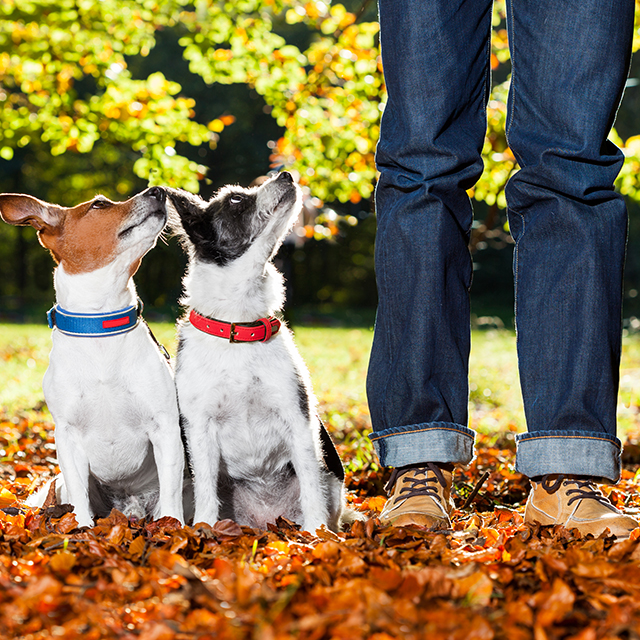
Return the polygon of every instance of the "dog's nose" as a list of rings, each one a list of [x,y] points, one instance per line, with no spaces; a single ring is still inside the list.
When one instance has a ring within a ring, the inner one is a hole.
[[[286,171],[282,171],[284,172],[279,173],[278,178],[280,180],[287,181],[292,183],[293,179],[292,174]]]
[[[150,188],[149,188],[145,194],[147,197],[151,197],[157,199],[160,203],[164,203],[166,199],[166,193],[161,187],[155,186]]]

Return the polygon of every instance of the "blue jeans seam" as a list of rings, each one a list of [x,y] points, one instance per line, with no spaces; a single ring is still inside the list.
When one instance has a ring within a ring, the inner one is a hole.
[[[378,443],[379,449],[379,459],[381,460],[385,460],[387,455],[387,449],[386,444],[384,441],[384,439],[380,439]],[[371,442],[374,442],[373,438]]]
[[[509,213],[518,216],[520,219],[522,227],[520,234],[515,243],[513,256],[514,262],[513,268],[514,284],[514,320],[516,332],[516,338],[518,331],[517,321],[518,315],[518,294],[519,272],[519,245],[521,240],[525,233],[526,227],[526,222],[524,216],[520,213],[509,208]],[[513,238],[513,234],[510,228],[510,233]]]
[[[384,270],[378,270],[376,276],[380,281],[381,286],[385,292],[388,292],[388,287],[385,281]],[[387,398],[388,388],[391,380],[391,376],[388,376],[385,386],[382,392],[382,398]],[[383,325],[385,333],[387,334],[385,339],[386,343],[390,343],[390,331],[387,324]],[[383,259],[384,263],[387,264],[387,250],[383,243],[381,250],[385,252]],[[393,365],[393,358],[390,356],[389,365],[390,369]],[[384,429],[386,429],[388,425],[384,424]],[[383,416],[382,418],[386,423],[386,419]]]
[[[621,448],[619,444],[613,440],[608,438],[602,437],[582,435],[578,436],[568,435],[534,435],[527,432],[526,437],[518,439],[520,443],[535,440],[540,440],[554,438],[562,439],[595,440],[610,443],[620,449]]]
[[[509,133],[513,122],[515,107],[515,91],[516,85],[515,80],[516,76],[515,71],[515,36],[514,32],[515,26],[515,22],[513,16],[513,0],[507,0],[507,7],[508,17],[507,24],[510,29],[508,29],[508,39],[511,62],[511,75],[508,99],[509,105],[509,116],[508,120],[505,124],[505,138],[509,144]],[[520,160],[514,152],[514,156],[520,165]]]
[[[449,427],[429,427],[407,431],[403,431],[396,433],[392,433],[384,435],[377,435],[376,433],[372,433],[368,436],[372,441],[376,441],[381,440],[385,438],[390,437],[407,434],[412,434],[431,431],[451,431],[462,435],[471,438],[472,436],[457,429]]]
[[[486,48],[487,52],[487,60],[486,65],[485,80],[483,90],[483,103],[484,107],[485,123],[487,120],[487,110],[486,106],[490,95],[491,86],[490,88],[491,74],[491,29],[489,32],[489,36]]]
[[[505,136],[509,144],[509,135],[515,115],[516,101],[516,77],[515,34],[515,21],[513,15],[513,0],[507,0],[508,24],[509,28],[508,38],[512,69],[511,74],[509,93],[508,97],[509,117],[505,125]],[[517,324],[518,312],[519,257],[519,246],[521,238],[525,235],[526,225],[524,216],[520,213],[512,210],[507,202],[509,212],[519,217],[522,227],[520,234],[515,243],[513,256],[514,262],[513,268],[514,282],[514,312],[516,335],[518,328]],[[522,166],[522,159],[511,149],[519,165]],[[509,180],[513,177],[514,173],[509,178]],[[511,235],[513,235],[510,228]]]

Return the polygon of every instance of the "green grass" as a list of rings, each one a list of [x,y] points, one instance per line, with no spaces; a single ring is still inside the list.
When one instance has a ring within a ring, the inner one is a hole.
[[[41,386],[42,378],[47,367],[51,344],[50,329],[42,325],[22,325],[0,324],[0,409],[4,413],[14,414],[19,411],[26,411],[40,407],[44,399]]]
[[[348,433],[354,430],[360,434],[369,428],[365,391],[365,379],[373,331],[368,329],[295,327],[295,339],[300,351],[307,362],[323,418],[336,430]],[[482,432],[488,433],[504,429],[522,431],[525,427],[517,368],[514,333],[507,330],[473,331],[470,370],[470,426]],[[41,408],[43,400],[41,381],[47,366],[50,347],[50,330],[42,325],[16,325],[0,324],[0,411],[9,414]],[[618,413],[620,437],[632,432],[640,435],[640,333],[624,338]],[[168,323],[151,324],[156,337],[174,354],[176,346],[174,326]]]
[[[365,403],[365,379],[372,337],[372,331],[366,329],[320,328],[299,327],[294,330],[296,343],[307,364],[310,371],[315,392],[319,400],[326,405],[360,404]]]
[[[620,434],[627,435],[635,434],[636,440],[640,435],[640,334],[635,333],[632,337],[628,337],[623,340],[623,345],[618,412],[618,422]]]

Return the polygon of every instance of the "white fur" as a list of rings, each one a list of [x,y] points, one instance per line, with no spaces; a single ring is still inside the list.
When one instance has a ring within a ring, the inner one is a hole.
[[[296,349],[290,332],[285,325],[268,342],[236,344],[201,332],[184,319],[179,325],[180,341],[176,370],[176,382],[195,485],[195,522],[215,523],[220,517],[233,517],[238,523],[263,528],[281,515],[298,522],[306,530],[313,532],[323,525],[338,529],[343,503],[342,482],[324,467],[319,434],[320,424],[306,366]],[[249,322],[274,314],[281,308],[284,298],[282,277],[269,260],[300,209],[300,196],[282,212],[276,205],[275,180],[259,187],[257,203],[258,210],[276,210],[266,227],[243,255],[224,266],[199,260],[192,250],[187,274],[184,280],[184,304],[205,315],[229,322]],[[309,408],[307,416],[301,408],[300,392],[305,392]]]
[[[154,517],[171,516],[183,522],[182,492],[183,488],[184,452],[180,436],[178,409],[172,371],[151,337],[145,323],[139,323],[132,331],[119,335],[94,338],[69,336],[54,328],[52,334],[53,347],[43,386],[46,401],[55,421],[56,447],[61,474],[56,483],[56,496],[59,503],[72,503],[79,526],[92,526],[96,511],[103,507],[105,492],[126,515],[140,518],[150,514]],[[116,258],[108,265],[92,272],[72,275],[58,265],[54,275],[57,302],[65,310],[81,313],[111,312],[136,304],[137,296],[129,271],[132,264],[151,248],[165,223],[155,217],[143,223],[119,246]],[[33,502],[41,502],[43,491]]]

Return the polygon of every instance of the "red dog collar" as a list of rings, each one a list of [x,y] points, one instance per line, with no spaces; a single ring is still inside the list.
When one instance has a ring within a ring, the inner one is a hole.
[[[244,342],[253,342],[257,341],[264,342],[268,341],[271,337],[279,331],[281,323],[276,317],[261,318],[254,322],[241,322],[231,323],[222,321],[201,315],[192,308],[189,318],[192,325],[205,333],[226,339],[233,343]]]

